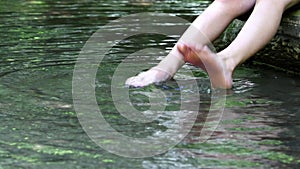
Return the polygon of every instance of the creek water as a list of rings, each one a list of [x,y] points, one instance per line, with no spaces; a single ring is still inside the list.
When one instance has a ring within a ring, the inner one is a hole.
[[[209,107],[211,93],[208,76],[198,69],[186,64],[175,77],[185,85],[178,85],[173,81],[141,88],[129,88],[131,100],[139,110],[146,110],[151,106],[148,98],[156,89],[163,90],[168,97],[166,105],[169,112],[180,113],[179,109],[180,91],[186,89],[191,78],[186,79],[185,74],[190,69],[193,73],[193,79],[197,81],[200,97],[200,110],[195,123],[188,135],[175,146],[162,154],[143,158],[128,158],[111,153],[100,147],[94,142],[83,129],[79,121],[73,106],[72,89],[72,81],[74,66],[81,50],[90,36],[109,22],[124,16],[141,12],[147,12],[168,13],[191,21],[208,6],[209,1],[187,1],[179,0],[157,1],[145,1],[79,0],[73,1],[61,0],[57,1],[43,0],[0,1],[0,66],[0,168],[119,168],[242,168],[300,168],[300,111],[299,107],[300,85],[300,78],[270,69],[248,65],[242,65],[236,71],[234,77],[234,88],[227,93],[225,107],[222,118],[217,128],[209,139],[203,143],[197,140],[202,124]],[[98,70],[95,86],[96,99],[107,122],[120,132],[132,137],[142,137],[156,133],[162,132],[167,128],[172,126],[172,122],[166,116],[154,122],[137,124],[121,116],[116,109],[111,96],[111,80],[116,68],[124,56],[146,47],[158,47],[164,50],[168,50],[176,43],[176,39],[158,35],[145,34],[128,38],[106,55]],[[162,56],[156,57],[152,55],[151,62],[144,62],[146,66],[150,67],[158,63]],[[277,53],[271,48],[264,51],[263,55]],[[217,49],[222,47],[223,42],[221,40],[215,45]],[[180,33],[172,35],[178,38]],[[111,140],[102,140],[107,143]]]

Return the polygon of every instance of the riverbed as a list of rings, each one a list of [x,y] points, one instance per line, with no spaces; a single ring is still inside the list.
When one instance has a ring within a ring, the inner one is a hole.
[[[160,35],[146,34],[130,37],[117,45],[106,55],[98,69],[94,86],[97,102],[106,121],[119,132],[127,136],[140,138],[161,133],[174,126],[172,119],[185,112],[180,108],[181,92],[199,93],[198,114],[189,132],[175,145],[161,153],[141,158],[126,157],[107,150],[99,145],[114,143],[108,139],[102,139],[101,144],[94,141],[79,120],[81,116],[75,111],[72,90],[72,85],[74,68],[86,43],[93,34],[115,20],[125,16],[143,12],[163,13],[182,18],[190,22],[209,5],[210,1],[149,1],[139,2],[133,1],[83,0],[70,1],[18,0],[18,1],[0,1],[0,98],[0,168],[6,169],[25,168],[103,168],[112,169],[143,168],[147,169],[160,168],[189,168],[300,168],[300,110],[299,106],[300,86],[300,78],[269,68],[247,64],[241,65],[235,72],[233,89],[226,91],[226,101],[216,128],[210,137],[204,142],[199,140],[204,121],[208,114],[211,103],[212,90],[206,73],[190,65],[185,65],[173,80],[143,88],[127,88],[133,105],[140,111],[146,111],[151,105],[149,99],[155,91],[160,90],[166,97],[164,104],[166,108],[164,113],[160,118],[148,123],[133,122],[120,115],[112,98],[112,78],[116,69],[125,56],[144,48],[156,48],[167,51],[175,44],[180,32],[167,37]],[[163,58],[163,53],[159,56],[148,56],[144,65],[151,68]],[[273,54],[284,49],[270,48],[260,55]],[[222,38],[215,45],[217,50],[223,47]],[[234,26],[230,26],[231,33],[237,32]],[[197,84],[195,89],[190,87],[192,82]]]

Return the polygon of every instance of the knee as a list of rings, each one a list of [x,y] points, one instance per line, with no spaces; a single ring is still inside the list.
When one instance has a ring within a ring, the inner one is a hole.
[[[279,9],[284,10],[298,3],[300,1],[298,0],[274,0],[276,1],[272,0],[256,0],[256,4],[264,3],[268,3],[266,4],[270,6],[268,7],[274,7]]]
[[[252,9],[255,4],[256,0],[215,0],[214,3],[217,3],[222,9],[223,10],[227,11],[227,13],[232,15],[234,16],[238,16],[245,13],[251,9]]]

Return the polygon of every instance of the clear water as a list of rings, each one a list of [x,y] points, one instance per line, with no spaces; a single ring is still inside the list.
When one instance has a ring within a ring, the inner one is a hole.
[[[205,74],[195,68],[186,66],[182,70],[192,69],[199,85],[201,98],[200,109],[198,119],[191,132],[175,147],[163,154],[152,157],[137,159],[121,157],[110,153],[101,148],[90,139],[81,127],[73,107],[72,92],[72,76],[75,62],[81,49],[90,36],[101,27],[111,21],[125,15],[140,12],[161,12],[175,14],[191,21],[208,5],[208,1],[157,1],[149,3],[135,3],[127,1],[90,0],[78,1],[19,0],[17,1],[0,1],[0,98],[0,168],[142,168],[263,168],[300,168],[300,111],[299,107],[300,85],[300,78],[291,76],[265,68],[243,65],[237,71],[234,78],[234,88],[228,93],[225,111],[221,123],[210,139],[204,143],[199,143],[197,138],[210,101],[208,80]],[[135,125],[119,115],[115,109],[109,94],[110,88],[110,76],[121,59],[120,55],[125,55],[144,46],[149,47],[158,46],[162,49],[168,49],[177,41],[165,37],[144,35],[146,36],[128,39],[126,47],[114,47],[115,54],[110,55],[99,69],[97,76],[96,92],[99,104],[106,104],[102,111],[108,122],[120,131],[130,136],[141,137],[156,130],[157,123]],[[168,109],[178,109],[179,87],[172,81],[159,85],[154,85],[141,89],[129,89],[134,94],[133,101],[141,109],[147,109],[147,97],[135,93],[150,92],[154,89],[164,89],[169,95]],[[157,57],[150,63],[146,63],[149,67],[158,62]]]

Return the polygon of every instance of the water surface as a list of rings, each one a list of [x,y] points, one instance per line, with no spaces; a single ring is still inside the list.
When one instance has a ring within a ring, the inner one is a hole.
[[[210,87],[208,78],[202,71],[187,65],[181,71],[175,78],[188,84],[189,80],[181,77],[187,70],[192,70],[200,89],[200,111],[196,122],[191,132],[175,147],[163,154],[152,157],[137,159],[121,157],[110,153],[101,148],[91,140],[81,127],[73,107],[72,92],[72,76],[75,62],[82,47],[91,35],[110,21],[126,15],[141,12],[158,12],[171,13],[191,21],[208,5],[207,1],[151,1],[140,3],[129,1],[88,0],[80,1],[47,1],[18,0],[18,1],[0,1],[0,42],[1,47],[0,56],[0,114],[1,118],[0,129],[0,168],[135,168],[258,168],[300,168],[300,162],[300,120],[299,98],[300,94],[300,78],[288,75],[266,68],[244,65],[237,70],[234,79],[234,88],[228,93],[226,106],[221,123],[210,139],[204,143],[199,143],[199,134],[210,104]],[[115,69],[125,56],[142,48],[149,47],[158,47],[167,51],[175,44],[176,39],[159,35],[141,35],[130,38],[113,48],[104,60],[98,71],[96,83],[97,100],[102,110],[104,116],[109,123],[119,131],[129,136],[141,137],[166,128],[171,127],[166,118],[146,124],[136,124],[122,117],[115,108],[110,93],[111,89],[110,82]],[[147,110],[149,101],[145,94],[150,93],[157,89],[163,90],[168,96],[167,111],[178,113],[179,108],[180,90],[186,86],[178,86],[173,80],[169,82],[140,89],[130,89],[133,104],[140,110]],[[164,56],[157,56],[152,62],[144,63],[150,67],[156,64]],[[221,49],[226,42],[220,40],[216,47]],[[179,33],[173,37],[179,37]]]

